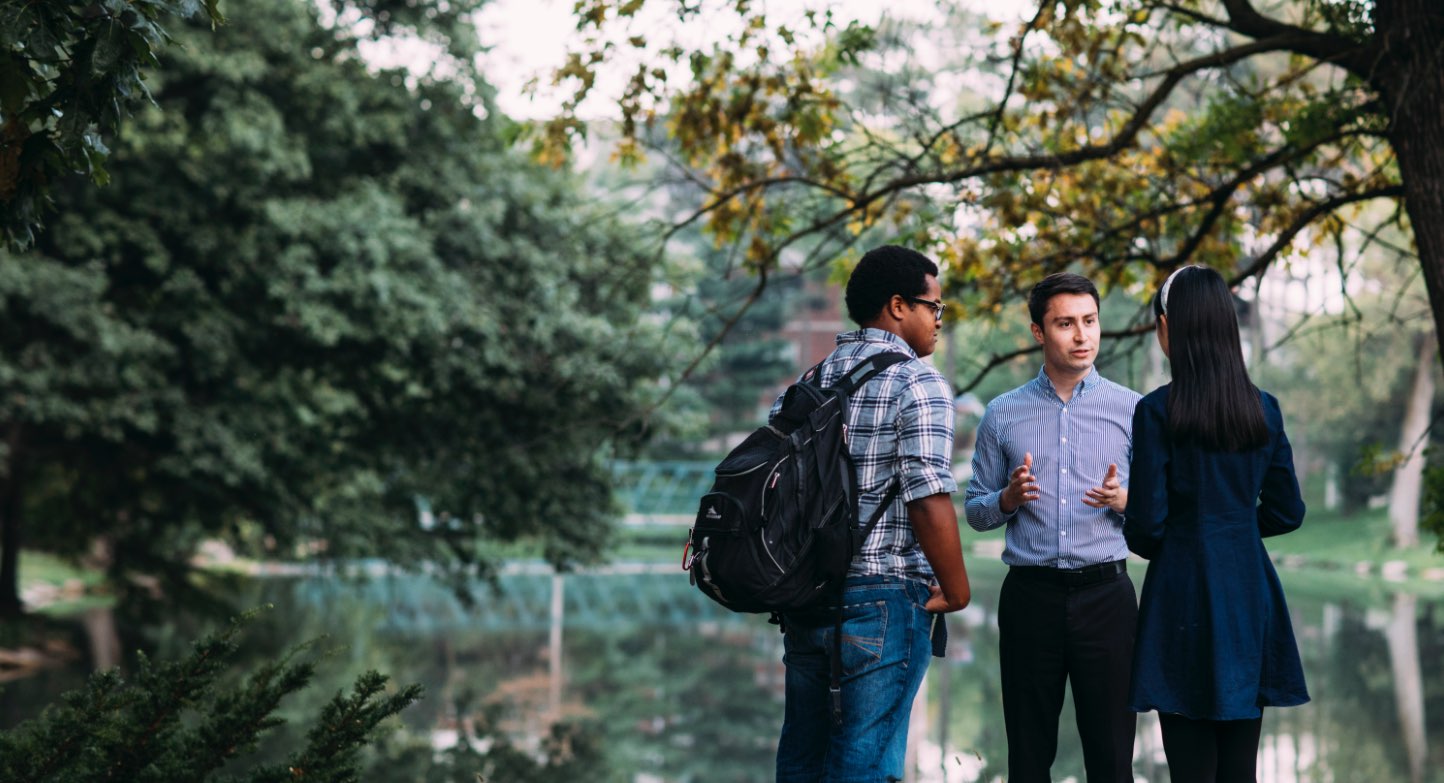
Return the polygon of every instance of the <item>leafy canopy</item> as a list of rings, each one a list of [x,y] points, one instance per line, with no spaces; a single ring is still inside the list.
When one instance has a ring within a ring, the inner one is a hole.
[[[29,244],[45,215],[55,183],[72,173],[85,174],[98,185],[109,181],[105,163],[124,118],[148,97],[144,71],[158,65],[160,54],[171,37],[168,29],[194,18],[206,19],[213,26],[223,22],[217,0],[102,0],[98,2],[3,0],[0,4],[0,206],[0,243],[19,249]]]
[[[614,511],[606,458],[640,432],[663,354],[660,327],[643,322],[654,261],[629,227],[586,197],[567,173],[540,168],[509,149],[512,127],[489,103],[490,87],[458,57],[421,73],[371,69],[358,51],[366,39],[400,34],[462,47],[461,22],[476,3],[339,3],[336,27],[323,24],[314,5],[279,0],[232,0],[232,22],[213,33],[201,24],[178,30],[167,66],[152,82],[156,106],[138,114],[112,156],[110,186],[68,181],[56,194],[58,216],[28,254],[0,259],[0,428],[6,434],[3,490],[31,523],[26,544],[78,554],[98,535],[113,544],[116,575],[133,570],[179,574],[200,537],[220,535],[257,553],[307,551],[432,563],[460,574],[486,568],[496,543],[528,538],[560,566],[598,558]],[[418,497],[438,513],[435,525],[418,523]]]
[[[872,27],[816,13],[791,20],[748,0],[716,4],[661,3],[684,24],[708,9],[729,21],[705,44],[660,33],[640,2],[579,2],[576,20],[586,42],[555,78],[574,97],[533,139],[543,159],[560,160],[585,126],[579,115],[602,70],[625,56],[641,62],[611,114],[619,123],[623,158],[661,152],[708,196],[696,214],[719,239],[745,248],[753,270],[774,270],[800,242],[825,242],[842,255],[860,239],[902,241],[945,260],[950,269],[946,294],[965,316],[992,316],[1049,272],[1075,268],[1142,298],[1173,269],[1188,262],[1215,266],[1236,283],[1336,241],[1371,201],[1395,205],[1364,232],[1390,225],[1416,237],[1436,319],[1444,316],[1444,233],[1414,229],[1444,223],[1444,198],[1437,198],[1438,142],[1444,135],[1444,10],[1430,0],[1290,0],[1256,6],[1248,0],[1044,0],[1018,24],[981,23],[946,3],[934,22],[910,28],[887,19]],[[656,144],[647,129],[665,129],[665,141]],[[947,46],[928,46],[940,35],[951,35]]]

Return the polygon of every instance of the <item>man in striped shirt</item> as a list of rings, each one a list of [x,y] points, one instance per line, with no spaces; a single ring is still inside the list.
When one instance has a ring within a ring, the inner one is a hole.
[[[930,638],[943,614],[964,608],[971,599],[951,493],[957,490],[951,471],[954,408],[951,387],[935,368],[919,360],[934,352],[943,311],[937,266],[923,255],[902,247],[882,246],[866,253],[849,279],[845,295],[849,316],[863,328],[837,336],[837,347],[822,364],[820,382],[828,386],[873,353],[898,352],[910,358],[885,369],[855,392],[849,404],[846,434],[858,475],[859,519],[868,520],[894,487],[896,491],[851,566],[843,589],[842,662],[842,723],[835,726],[829,692],[834,621],[830,617],[821,624],[790,616],[784,618],[785,716],[777,756],[777,781],[877,782],[902,779],[910,708],[930,660]]]
[[[1140,394],[1102,378],[1094,366],[1100,338],[1098,291],[1090,280],[1075,274],[1061,273],[1044,278],[1030,293],[1031,332],[1044,351],[1044,366],[1033,380],[991,401],[980,424],[965,505],[969,525],[980,532],[1007,525],[1003,562],[1011,566],[1000,592],[998,611],[1002,691],[1011,783],[1048,783],[1057,748],[1058,726],[1066,681],[1071,684],[1088,783],[1131,783],[1135,716],[1127,705],[1137,601],[1124,564],[1128,551],[1122,532],[1131,441],[1132,414]]]

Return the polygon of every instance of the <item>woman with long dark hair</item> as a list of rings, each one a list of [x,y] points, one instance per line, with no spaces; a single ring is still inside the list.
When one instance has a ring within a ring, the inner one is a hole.
[[[1129,493],[1124,530],[1130,549],[1150,561],[1141,594],[1130,698],[1134,711],[1158,710],[1172,783],[1254,781],[1263,707],[1299,705],[1309,699],[1282,589],[1261,539],[1297,529],[1305,512],[1277,399],[1253,386],[1243,361],[1233,297],[1223,278],[1212,269],[1190,265],[1173,272],[1154,299],[1158,341],[1170,361],[1172,381],[1144,397],[1135,409]]]

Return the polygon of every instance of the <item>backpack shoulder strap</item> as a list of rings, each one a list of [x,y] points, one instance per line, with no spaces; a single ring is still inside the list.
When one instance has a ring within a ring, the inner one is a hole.
[[[900,491],[900,479],[895,476],[888,489],[869,519],[860,526],[860,531],[854,553],[854,558],[860,552],[863,544],[881,517],[893,503]]]
[[[903,353],[894,351],[884,351],[872,355],[862,360],[847,373],[836,381],[830,388],[838,390],[850,397],[862,386],[882,371],[896,364],[908,361],[911,357]]]
[[[908,355],[898,352],[888,351],[874,354],[863,360],[831,387],[841,391],[849,397],[863,385],[885,369],[910,359]],[[881,517],[891,505],[900,492],[900,479],[895,477],[871,517],[860,526],[860,534],[856,540],[854,548],[854,558],[860,551],[863,543]]]
[[[820,386],[821,371],[827,360],[824,359],[815,365],[798,377],[797,382],[811,383]]]
[[[805,372],[784,391],[778,413],[769,419],[768,425],[784,435],[791,432],[804,421],[811,408],[807,403],[814,406],[825,399],[820,382],[821,372],[826,359]]]

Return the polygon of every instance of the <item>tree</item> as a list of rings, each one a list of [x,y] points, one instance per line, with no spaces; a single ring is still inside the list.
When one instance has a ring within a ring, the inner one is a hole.
[[[62,704],[0,736],[0,779],[8,781],[150,781],[176,783],[212,780],[220,770],[236,772],[234,761],[255,749],[259,737],[284,722],[274,714],[284,698],[307,687],[316,669],[302,647],[260,666],[234,688],[222,682],[237,648],[241,622],[233,625],[196,643],[190,654],[174,662],[154,664],[144,659],[129,682],[115,669],[94,674],[84,689],[67,695]],[[360,675],[349,694],[339,693],[321,709],[303,747],[279,764],[252,764],[244,779],[256,783],[302,779],[329,781],[357,780],[361,753],[384,722],[420,698],[420,686],[411,685],[387,694],[387,678],[373,671]]]
[[[124,117],[148,96],[143,71],[159,64],[159,54],[170,37],[166,27],[188,18],[203,18],[213,26],[222,22],[217,0],[105,0],[98,2],[4,0],[0,5],[0,42],[5,54],[0,60],[0,204],[5,208],[0,223],[0,243],[18,249],[28,245],[41,224],[54,184],[70,173],[83,173],[99,185],[107,181],[105,162]]]
[[[1319,461],[1331,465],[1330,476],[1341,476],[1345,510],[1363,505],[1371,496],[1388,492],[1393,545],[1402,548],[1417,546],[1421,485],[1435,396],[1432,381],[1438,367],[1433,355],[1436,342],[1428,315],[1429,305],[1416,257],[1402,246],[1399,237],[1388,233],[1363,235],[1350,231],[1346,239],[1350,264],[1339,268],[1318,262],[1294,265],[1287,275],[1272,276],[1256,290],[1248,318],[1255,379],[1287,400],[1290,426],[1302,472]]]
[[[1444,319],[1444,9],[1435,0],[1285,0],[1258,7],[1252,0],[1047,0],[1005,40],[978,38],[1004,66],[1000,79],[989,80],[971,59],[932,68],[933,78],[890,87],[886,112],[858,113],[838,97],[845,76],[855,86],[863,74],[896,72],[910,60],[906,48],[881,49],[874,28],[817,14],[779,24],[746,0],[727,4],[723,39],[689,46],[643,26],[642,3],[593,0],[578,5],[578,24],[590,39],[556,76],[576,91],[566,109],[536,139],[544,158],[557,159],[581,127],[577,112],[603,70],[629,51],[641,56],[618,106],[623,156],[641,155],[647,125],[664,124],[677,147],[678,166],[710,193],[698,215],[718,237],[741,243],[756,270],[774,269],[782,252],[806,238],[823,238],[843,249],[874,226],[950,261],[948,299],[987,316],[1047,273],[1070,267],[1143,295],[1173,269],[1185,263],[1212,264],[1238,283],[1332,238],[1357,206],[1384,199],[1398,205],[1388,219],[1412,232],[1437,329]],[[686,22],[705,12],[701,3],[667,4]],[[959,67],[975,77],[955,79]]]
[[[667,437],[655,438],[647,451],[654,456],[708,456],[707,447],[717,450],[718,438],[752,429],[763,424],[759,409],[765,392],[798,371],[797,362],[780,333],[794,309],[807,304],[800,295],[801,280],[790,276],[760,287],[757,280],[738,269],[726,253],[697,236],[689,245],[672,253],[673,266],[680,266],[681,257],[693,261],[692,267],[678,274],[677,296],[661,303],[674,330],[694,332],[705,356],[689,371],[680,373],[681,386],[675,390],[667,405],[679,420]],[[715,352],[705,349],[716,341]]]
[[[27,255],[0,258],[0,529],[0,609],[17,610],[15,563],[22,543],[79,556],[97,540],[114,577],[150,572],[179,585],[198,539],[218,535],[253,551],[284,555],[303,545],[333,556],[385,556],[394,562],[428,563],[455,575],[486,573],[488,545],[533,539],[559,567],[598,558],[613,514],[607,453],[638,435],[662,354],[659,328],[643,322],[654,262],[630,229],[588,202],[569,174],[536,167],[508,148],[515,130],[490,102],[490,86],[468,65],[479,44],[467,21],[478,2],[335,2],[335,26],[322,25],[316,6],[284,0],[234,0],[232,22],[214,33],[199,24],[177,31],[173,57],[151,86],[157,107],[138,114],[112,156],[109,188],[69,180],[56,193],[58,215]],[[402,37],[437,44],[431,71],[373,70],[359,52],[367,39]],[[441,514],[430,530],[418,524],[418,496]]]
[[[1398,548],[1411,548],[1419,545],[1419,515],[1425,468],[1425,448],[1431,422],[1431,413],[1435,395],[1437,340],[1432,334],[1424,334],[1419,340],[1418,354],[1411,390],[1406,403],[1399,444],[1401,463],[1395,472],[1390,492],[1388,512],[1391,523],[1393,544]]]

